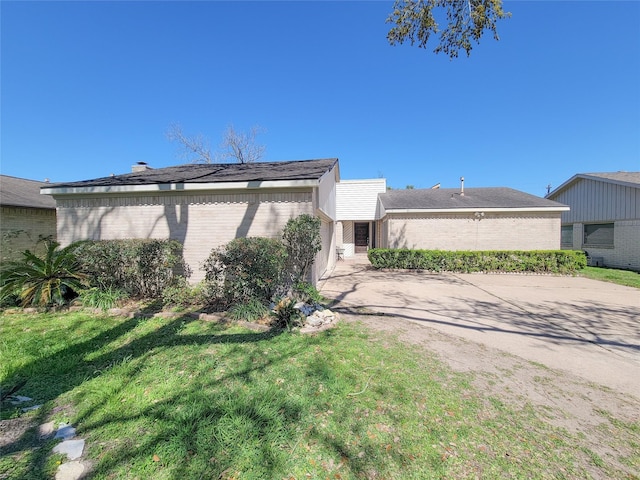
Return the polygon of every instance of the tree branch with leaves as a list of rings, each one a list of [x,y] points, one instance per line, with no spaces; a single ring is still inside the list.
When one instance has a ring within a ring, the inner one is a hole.
[[[435,54],[443,52],[451,58],[456,58],[462,49],[469,57],[473,43],[478,44],[480,39],[486,31],[492,32],[494,40],[499,40],[497,29],[497,22],[512,15],[508,12],[503,11],[502,0],[395,0],[394,9],[386,21],[394,25],[388,33],[387,38],[391,45],[397,45],[409,41],[411,45],[417,44],[421,48],[426,48],[432,35],[439,35],[439,41],[434,50]],[[437,18],[446,19],[446,26],[442,29]]]

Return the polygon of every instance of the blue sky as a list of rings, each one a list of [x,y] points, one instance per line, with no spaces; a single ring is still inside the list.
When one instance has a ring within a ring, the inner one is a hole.
[[[180,123],[185,133],[207,135],[215,148],[228,124],[243,131],[258,123],[268,131],[257,138],[266,148],[265,161],[339,157],[342,179],[385,177],[393,188],[442,186],[455,188],[463,175],[466,187],[507,186],[543,196],[549,183],[555,188],[576,173],[640,169],[640,1],[505,1],[513,17],[498,24],[500,42],[486,36],[468,58],[451,59],[411,46],[389,47],[385,19],[393,6],[392,0],[371,2],[1,2],[1,173],[8,175],[56,182],[88,179],[129,172],[132,164],[144,160],[155,168],[184,163],[164,134],[171,123]]]

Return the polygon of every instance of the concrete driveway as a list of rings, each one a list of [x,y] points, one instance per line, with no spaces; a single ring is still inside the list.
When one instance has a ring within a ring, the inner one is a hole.
[[[555,369],[566,370],[587,380],[640,398],[640,290],[577,277],[495,274],[432,274],[398,271],[378,271],[371,268],[366,258],[340,261],[331,275],[320,283],[321,293],[326,297],[335,299],[343,306],[360,306],[389,316],[389,322],[401,318],[510,353]]]

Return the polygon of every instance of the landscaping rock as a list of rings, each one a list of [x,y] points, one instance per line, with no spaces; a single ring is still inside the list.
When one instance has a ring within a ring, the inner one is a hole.
[[[35,406],[26,407],[22,408],[21,411],[27,413],[25,412],[33,411],[38,409],[43,406],[41,405],[33,405]]]
[[[53,453],[66,454],[69,460],[75,460],[81,457],[82,455],[85,443],[85,440],[81,439],[77,440],[66,440],[57,445],[53,449]]]
[[[64,463],[59,466],[55,476],[55,480],[78,480],[82,477],[85,472],[85,467],[81,462],[77,461],[73,461],[71,462]]]
[[[60,424],[58,430],[57,430],[54,438],[59,439],[67,440],[73,438],[76,434],[76,429],[68,424]]]
[[[44,438],[48,437],[53,433],[55,429],[54,422],[51,421],[40,425],[38,428],[38,433],[40,438]]]
[[[17,405],[21,403],[28,402],[32,401],[33,399],[29,397],[17,395],[9,397],[9,400],[12,405]]]

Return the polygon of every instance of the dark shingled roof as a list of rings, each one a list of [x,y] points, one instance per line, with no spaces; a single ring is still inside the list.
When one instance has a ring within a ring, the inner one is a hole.
[[[278,162],[260,162],[244,164],[235,163],[223,164],[189,164],[156,169],[150,168],[144,171],[106,177],[91,180],[53,184],[48,187],[89,187],[135,185],[144,185],[182,183],[216,183],[262,181],[295,180],[310,180],[318,179],[337,164],[338,158],[327,159]]]
[[[510,188],[500,187],[489,187],[485,188],[465,188],[463,197],[458,189],[444,189],[392,190],[379,195],[385,210],[457,209],[474,208],[544,208],[565,206],[559,203]]]
[[[10,206],[49,209],[56,209],[56,203],[54,199],[47,195],[40,195],[40,187],[50,186],[48,183],[25,179],[3,175],[0,175],[0,204],[4,206]]]

